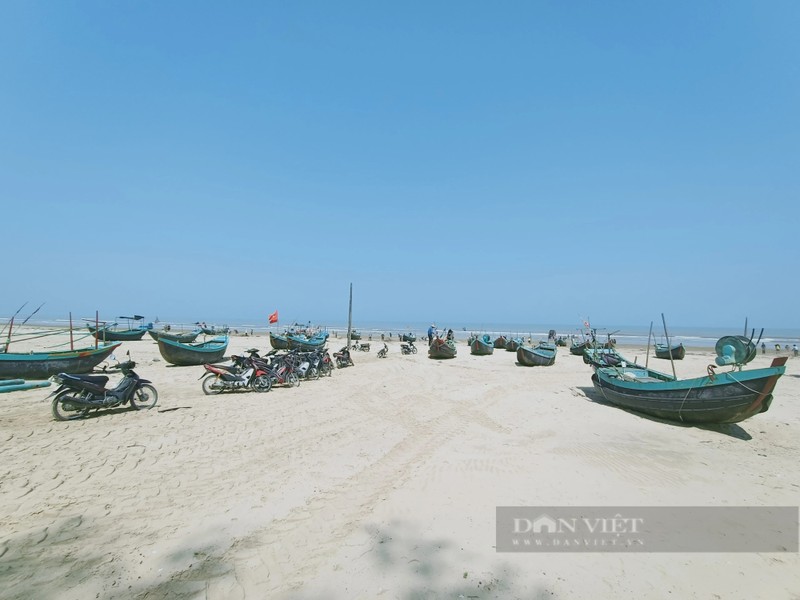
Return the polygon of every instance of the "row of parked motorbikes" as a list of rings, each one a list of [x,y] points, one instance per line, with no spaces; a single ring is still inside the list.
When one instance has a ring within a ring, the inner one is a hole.
[[[309,380],[331,375],[335,364],[338,369],[354,365],[349,348],[344,347],[331,356],[326,348],[308,352],[295,350],[283,351],[273,350],[262,357],[257,349],[253,348],[246,351],[246,356],[232,355],[232,365],[204,364],[201,387],[206,395],[215,395],[227,391],[239,390],[270,391],[274,385],[298,386],[302,379]],[[92,410],[114,408],[128,404],[137,411],[153,408],[158,400],[158,393],[151,381],[142,378],[133,370],[136,365],[128,353],[126,361],[104,370],[111,372],[120,371],[124,377],[113,387],[108,387],[109,379],[108,375],[82,375],[61,373],[51,378],[59,386],[49,397],[53,398],[51,407],[54,418],[62,421],[83,418]],[[417,349],[412,342],[401,344],[401,354],[417,354]],[[384,343],[384,348],[377,353],[380,358],[386,358],[389,347]]]
[[[246,356],[232,356],[232,365],[204,364],[205,373],[201,376],[203,392],[208,395],[218,394],[225,391],[249,389],[259,392],[268,392],[275,385],[284,385],[290,387],[298,386],[301,379],[318,379],[323,376],[331,376],[334,362],[326,349],[307,352],[292,350],[281,353],[277,350],[272,350],[262,358],[256,348],[246,350]]]

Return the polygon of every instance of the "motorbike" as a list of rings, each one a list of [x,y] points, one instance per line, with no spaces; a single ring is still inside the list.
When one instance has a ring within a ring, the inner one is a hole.
[[[205,373],[201,376],[203,392],[207,395],[215,395],[230,390],[251,389],[258,392],[269,392],[272,386],[272,381],[267,369],[262,368],[252,355],[248,357],[232,356],[233,365],[229,366],[208,364],[204,365]]]
[[[53,397],[51,408],[53,416],[56,420],[62,421],[78,419],[87,416],[89,411],[104,408],[112,408],[127,404],[137,410],[151,409],[157,404],[158,393],[151,381],[142,378],[134,372],[135,362],[129,359],[125,362],[118,364],[115,368],[122,372],[123,376],[114,388],[106,388],[110,378],[105,375],[91,375],[60,373],[51,377],[51,380],[60,386],[47,398]]]
[[[334,352],[334,359],[335,359],[337,368],[343,368],[349,366],[354,366],[354,362],[352,360],[349,349],[345,346],[338,352]]]
[[[401,353],[404,355],[413,354],[417,354],[417,349],[413,342],[407,343],[401,343]]]
[[[287,385],[291,387],[299,386],[300,382],[296,370],[300,363],[300,359],[297,351],[292,350],[285,354],[269,353],[269,361],[262,359],[255,359],[256,363],[267,373],[273,385],[278,384]]]
[[[388,351],[388,347],[386,343],[384,343],[384,347],[377,353],[378,358],[386,358]]]
[[[310,378],[314,375],[312,372],[310,359],[307,352],[302,354],[303,355],[298,354],[297,358],[296,356],[297,362],[294,371],[298,378],[303,379]]]
[[[333,368],[333,362],[329,353],[327,349],[321,353],[321,358],[318,367],[318,371],[321,376],[332,376]]]
[[[298,375],[307,379],[319,379],[321,375],[325,374],[330,375],[330,370],[325,371],[324,363],[327,352],[323,352],[322,350],[315,350],[309,352],[303,353],[303,359],[308,362],[308,367],[305,371],[305,375],[301,374],[303,364],[302,359],[298,371]]]

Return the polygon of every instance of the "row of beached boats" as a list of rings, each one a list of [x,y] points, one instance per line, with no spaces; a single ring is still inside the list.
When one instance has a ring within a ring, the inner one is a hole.
[[[329,335],[327,331],[311,331],[301,332],[297,331],[291,332],[291,331],[283,334],[269,333],[270,344],[272,348],[277,350],[288,349],[293,349],[305,351],[311,351],[323,348],[328,339]],[[360,336],[356,338],[351,335],[351,339],[361,339]]]
[[[146,333],[156,341],[161,338],[167,339],[182,343],[193,343],[200,334],[215,336],[226,335],[230,332],[228,327],[207,326],[198,322],[196,327],[189,331],[174,331],[167,327],[160,329],[155,329],[153,323],[141,324],[133,327],[133,323],[143,320],[143,316],[135,315],[130,317],[117,317],[127,321],[127,327],[121,329],[116,322],[111,323],[105,322],[101,324],[97,322],[93,325],[89,322],[86,327],[95,339],[105,342],[120,341],[137,341],[142,339]]]
[[[736,423],[768,410],[773,399],[773,391],[778,380],[785,372],[786,357],[776,357],[768,367],[748,370],[743,368],[757,356],[757,347],[751,336],[726,336],[719,339],[715,346],[715,364],[709,365],[706,376],[680,380],[675,373],[671,375],[656,370],[629,360],[620,354],[613,343],[587,343],[578,354],[593,368],[592,383],[604,400],[619,407],[661,419],[694,424],[725,424]],[[525,345],[520,338],[508,340],[502,336],[492,341],[489,334],[471,336],[468,341],[473,355],[490,355],[497,347],[517,352],[517,364],[529,366],[548,366],[554,363],[557,350],[556,343],[544,342],[534,347]],[[456,354],[455,342],[435,338],[429,349],[430,358],[453,358]],[[656,357],[677,360],[685,358],[685,350],[682,344],[658,344],[656,348]],[[730,367],[729,371],[719,372],[719,367]]]
[[[491,355],[497,347],[512,352],[516,352],[518,365],[526,366],[549,366],[555,363],[557,349],[555,343],[542,342],[535,346],[525,345],[521,338],[506,339],[504,335],[493,340],[489,334],[470,336],[467,342],[470,347],[471,355],[482,356]],[[455,358],[457,354],[457,348],[454,340],[439,337],[435,337],[429,345],[428,356],[433,359],[446,359]]]
[[[229,340],[228,335],[218,336],[206,341],[195,343],[186,343],[160,333],[156,338],[159,346],[159,350],[164,360],[174,365],[181,366],[201,365],[220,361],[225,354]],[[304,332],[294,331],[281,335],[270,332],[270,344],[274,350],[291,350],[310,351],[322,349],[326,343],[329,335],[326,331]]]
[[[0,380],[9,379],[43,380],[62,372],[77,374],[88,373],[105,360],[121,345],[122,341],[97,343],[96,347],[75,349],[17,353],[11,352],[0,352]],[[162,333],[153,337],[158,344],[160,354],[166,362],[178,366],[194,366],[221,361],[227,351],[229,340],[227,335],[217,336],[203,342],[186,342],[178,340],[196,339],[202,332],[192,333],[182,338],[175,334],[166,335]],[[293,342],[285,348],[305,350],[319,349],[324,346],[328,334],[324,333],[303,339],[298,336],[292,336]]]

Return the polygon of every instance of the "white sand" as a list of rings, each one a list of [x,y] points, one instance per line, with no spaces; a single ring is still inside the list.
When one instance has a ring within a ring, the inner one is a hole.
[[[462,343],[456,360],[435,362],[424,355],[401,356],[395,342],[386,360],[376,358],[377,341],[369,354],[354,352],[356,366],[295,389],[203,396],[198,379],[203,367],[168,367],[150,339],[122,345],[139,363],[138,374],[153,381],[161,396],[157,408],[150,411],[111,410],[79,422],[53,422],[46,389],[0,395],[0,597],[7,598],[691,598],[797,598],[800,593],[800,557],[796,554],[544,554],[497,554],[494,547],[496,505],[681,505],[720,506],[800,505],[800,360],[791,357],[770,410],[738,425],[717,429],[662,424],[591,400],[591,368],[561,348],[554,367],[517,368],[513,353],[498,351],[490,357],[473,357]],[[677,364],[679,377],[703,375],[713,352],[694,350]],[[269,345],[265,337],[233,337],[229,353]],[[766,366],[772,356],[758,356],[751,367]],[[642,348],[621,350],[643,361]],[[669,361],[650,361],[668,372]]]

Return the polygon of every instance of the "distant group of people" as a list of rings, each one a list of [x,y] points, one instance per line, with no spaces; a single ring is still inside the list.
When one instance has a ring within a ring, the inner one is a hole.
[[[798,348],[797,343],[793,343],[790,350],[789,344],[784,344],[783,348],[786,352],[791,351],[796,358],[798,355]],[[782,348],[781,344],[777,343],[775,345],[775,352],[780,353]],[[766,345],[763,341],[761,345],[762,354],[766,354]]]

